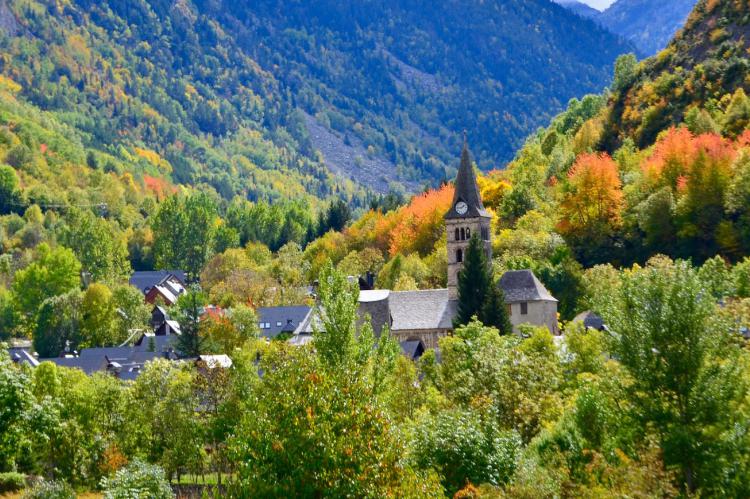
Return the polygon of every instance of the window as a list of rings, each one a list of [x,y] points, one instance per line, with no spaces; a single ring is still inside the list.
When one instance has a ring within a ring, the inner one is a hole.
[[[470,228],[466,228],[466,239],[470,239],[471,235],[470,237]]]
[[[466,239],[465,228],[461,228],[460,231],[461,238],[460,238],[462,241]]]
[[[521,315],[527,315],[528,313],[528,303],[526,302],[521,302],[520,305],[520,311]]]
[[[486,227],[482,227],[481,230],[481,236],[484,241],[488,241],[489,239],[489,232],[487,228]]]
[[[458,249],[456,252],[456,261],[457,263],[461,263],[463,260],[463,253],[461,249]]]
[[[459,228],[456,228],[455,231],[455,241],[459,241],[460,239],[460,232]]]
[[[280,327],[282,326],[282,322],[276,322],[276,327]]]

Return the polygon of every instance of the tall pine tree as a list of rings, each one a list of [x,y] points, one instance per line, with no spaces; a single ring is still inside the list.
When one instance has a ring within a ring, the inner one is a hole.
[[[494,281],[491,269],[479,237],[474,233],[471,238],[465,254],[464,266],[458,275],[458,285],[459,299],[457,315],[453,322],[456,327],[468,324],[475,315],[484,325],[498,328],[502,334],[509,334],[512,330],[502,291]]]

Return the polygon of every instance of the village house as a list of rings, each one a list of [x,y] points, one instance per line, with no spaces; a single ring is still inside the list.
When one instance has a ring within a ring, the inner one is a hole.
[[[135,271],[129,280],[129,284],[139,289],[145,295],[145,301],[150,304],[163,304],[168,306],[172,306],[176,303],[179,296],[186,292],[186,277],[183,271],[175,270],[170,271]]]

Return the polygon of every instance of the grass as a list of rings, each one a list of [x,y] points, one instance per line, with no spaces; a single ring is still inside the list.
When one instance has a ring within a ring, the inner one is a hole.
[[[98,492],[85,492],[83,493],[77,493],[77,499],[101,499],[103,496],[103,494]],[[19,492],[15,492],[11,493],[0,494],[0,499],[22,499],[23,491]]]

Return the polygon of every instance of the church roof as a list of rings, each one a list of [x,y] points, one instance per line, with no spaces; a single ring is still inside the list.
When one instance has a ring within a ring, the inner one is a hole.
[[[557,301],[536,277],[531,270],[519,270],[517,271],[507,271],[501,278],[499,284],[503,291],[506,303],[528,302],[539,301]]]
[[[455,182],[455,192],[452,206],[444,218],[449,219],[485,217],[490,217],[483,205],[478,186],[467,142],[465,140],[461,157],[461,161]],[[465,202],[468,206],[468,210],[465,214],[461,215],[456,212],[455,205],[460,201]]]
[[[449,293],[447,289],[391,292],[389,298],[389,302],[392,321],[391,331],[430,330],[452,329],[457,307],[457,302],[449,299]]]

